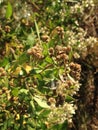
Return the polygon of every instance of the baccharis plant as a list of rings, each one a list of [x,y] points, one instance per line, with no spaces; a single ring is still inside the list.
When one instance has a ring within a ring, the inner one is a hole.
[[[72,118],[75,113],[76,108],[75,100],[73,96],[76,95],[80,87],[80,83],[79,83],[81,72],[81,65],[75,62],[77,58],[78,58],[85,53],[87,48],[87,44],[96,43],[96,39],[90,37],[85,40],[86,32],[79,26],[80,18],[79,21],[77,15],[82,14],[84,10],[89,7],[88,4],[92,7],[93,3],[89,3],[88,0],[84,1],[71,1],[61,0],[63,1],[55,0],[56,1],[48,0],[47,1],[41,0],[38,1],[34,0],[29,0],[25,1],[21,0],[14,2],[10,0],[9,1],[5,0],[0,5],[0,12],[3,14],[0,17],[0,130],[44,130],[48,129],[53,130],[67,130],[68,127],[72,125]],[[83,3],[87,2],[86,5]]]

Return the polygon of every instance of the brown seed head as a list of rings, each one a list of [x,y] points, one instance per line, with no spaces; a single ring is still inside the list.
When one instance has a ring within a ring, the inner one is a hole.
[[[11,31],[11,27],[9,26],[5,26],[5,32],[9,33]]]
[[[42,48],[36,45],[36,46],[33,47],[27,50],[27,54],[32,55],[36,58],[38,59],[42,59],[43,57],[42,52]]]
[[[43,41],[48,42],[49,42],[49,38],[50,39],[48,35],[42,35],[41,37]]]

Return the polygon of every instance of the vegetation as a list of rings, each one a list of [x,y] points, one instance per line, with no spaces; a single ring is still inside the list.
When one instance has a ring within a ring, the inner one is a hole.
[[[3,130],[55,130],[67,130],[72,128],[75,129],[73,121],[73,115],[75,115],[78,106],[77,105],[78,92],[81,86],[81,61],[84,61],[84,63],[90,70],[93,65],[96,69],[98,56],[97,52],[98,44],[97,46],[98,41],[97,36],[98,30],[97,22],[98,18],[95,10],[96,10],[97,1],[87,0],[54,0],[56,1],[50,0],[18,0],[14,2],[11,0],[0,0],[0,13],[1,11],[0,20],[0,100],[0,129]],[[91,20],[91,19],[93,17],[95,18],[96,28]],[[89,61],[88,55],[91,59]],[[95,61],[93,64],[93,60]]]

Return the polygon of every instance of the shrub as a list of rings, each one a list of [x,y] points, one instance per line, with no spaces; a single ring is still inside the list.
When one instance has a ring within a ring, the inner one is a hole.
[[[12,129],[19,130],[52,129],[67,129],[68,125],[72,125],[72,117],[75,112],[76,108],[74,96],[79,89],[80,85],[79,81],[81,72],[81,66],[74,61],[82,55],[84,56],[87,48],[88,42],[90,45],[93,40],[96,44],[96,39],[90,37],[85,40],[86,32],[79,26],[77,18],[80,14],[84,15],[85,8],[89,9],[87,5],[83,1],[67,2],[63,0],[62,2],[58,1],[54,1],[54,2],[50,0],[45,2],[41,0],[37,2],[29,0],[25,2],[21,0],[16,2],[9,1],[8,4],[6,0],[1,2],[1,7],[2,15],[0,25],[1,23],[0,32],[0,45],[1,43],[0,52],[1,50],[0,59],[0,88],[1,86],[0,95],[0,130]],[[93,5],[87,1],[91,8]]]

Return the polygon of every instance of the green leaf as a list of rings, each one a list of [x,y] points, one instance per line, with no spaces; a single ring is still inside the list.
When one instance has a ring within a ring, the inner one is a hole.
[[[33,109],[35,109],[34,103],[31,99],[30,103]]]
[[[50,126],[49,130],[68,130],[68,124],[66,120],[64,123],[60,124],[54,124],[51,128]]]
[[[28,130],[35,130],[35,128],[32,128],[32,127],[28,125],[28,127],[27,125]]]
[[[3,67],[7,66],[9,63],[9,59],[5,57],[5,58],[2,59],[4,60],[0,60],[0,66]]]
[[[4,81],[5,88],[6,86],[8,89],[9,85],[9,81],[7,77],[5,77],[4,79],[5,83]]]
[[[41,119],[42,117],[46,118],[45,117],[47,118],[51,111],[52,110],[47,109],[43,109],[42,112],[39,112],[40,114]]]
[[[43,55],[46,56],[48,55],[48,48],[49,50],[48,46],[50,45],[46,44],[43,44]]]
[[[48,69],[44,71],[44,77],[46,78],[50,78],[55,77],[53,75],[54,69],[52,68],[50,69]]]
[[[50,108],[50,107],[46,102],[45,100],[41,99],[41,97],[34,97],[34,99],[38,104],[40,107],[45,108]]]
[[[18,96],[19,90],[18,88],[14,88],[12,91],[12,95],[14,96]]]
[[[68,95],[67,95],[65,99],[66,102],[70,102],[76,100],[74,98]]]
[[[45,58],[46,62],[51,63],[53,63],[53,60],[48,56]]]
[[[25,93],[27,95],[28,94],[28,90],[26,89],[21,89],[19,93]]]
[[[10,2],[8,2],[7,9],[6,10],[6,14],[5,16],[8,20],[12,15],[12,6]]]
[[[6,130],[7,128],[7,120],[6,120],[3,125],[3,129],[1,130]]]
[[[34,70],[36,74],[38,74],[42,72],[42,68],[34,67]]]
[[[28,57],[29,58],[27,54],[25,52],[19,56],[17,60],[16,64],[20,65],[28,61]]]
[[[35,19],[34,23],[35,21],[35,25],[37,34],[39,41],[40,42],[41,42],[40,37],[40,33],[38,25]]]
[[[35,43],[35,35],[32,33],[28,35],[27,39],[26,43],[27,41],[27,46],[28,44],[31,48]]]
[[[37,74],[41,73],[42,71],[42,69],[40,68],[35,67],[29,72],[34,75]]]

